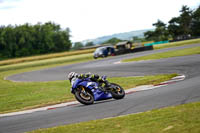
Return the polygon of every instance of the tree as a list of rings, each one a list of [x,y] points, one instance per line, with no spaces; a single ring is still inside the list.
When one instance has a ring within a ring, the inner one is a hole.
[[[195,37],[199,37],[200,35],[200,5],[196,10],[192,11],[189,7],[183,5],[180,11],[180,15],[178,17],[174,17],[167,23],[169,23],[168,27],[162,22],[158,20],[158,22],[154,24],[153,24],[156,28],[154,32],[149,31],[144,34],[146,39],[150,40],[150,39],[155,41],[169,39],[167,38],[171,37],[175,40],[190,39],[188,38]]]
[[[180,16],[176,17],[174,17],[169,21],[169,25],[168,28],[169,32],[171,35],[173,39],[177,40],[181,39],[185,39],[189,38],[192,32],[191,28],[192,16],[192,11],[188,8],[190,7],[184,6],[181,7],[183,8],[179,11],[181,12]]]
[[[64,51],[69,50],[71,47],[70,34],[69,35],[70,31],[69,28],[68,28],[64,30],[59,27],[61,26],[51,22],[48,22],[44,24],[39,23],[35,25],[31,25],[27,23],[23,25],[19,25],[11,26],[12,25],[6,26],[0,26],[0,57],[1,59],[5,58],[9,58],[27,56],[46,53],[50,53]]]
[[[92,42],[88,42],[88,44],[87,42],[85,46],[94,46],[94,43]]]
[[[173,39],[176,39],[174,40],[178,39],[179,36],[182,35],[182,32],[180,28],[180,19],[178,17],[174,17],[167,23],[169,23],[168,28],[169,33]]]
[[[78,49],[82,48],[83,46],[84,45],[80,42],[75,42],[74,47],[73,45],[73,49],[77,50]]]
[[[191,32],[191,25],[192,15],[192,11],[188,8],[190,7],[184,6],[183,6],[181,10],[180,9],[181,14],[179,18],[180,20],[180,27],[182,34],[184,38],[188,38],[190,36]]]
[[[192,17],[192,21],[191,24],[192,22],[191,27],[192,35],[195,37],[200,37],[200,6],[193,12]]]
[[[149,41],[151,40],[155,40],[155,38],[154,31],[148,31],[144,33],[145,39]]]
[[[165,23],[164,23],[160,20],[157,21],[157,22],[152,25],[156,27],[157,28],[153,31],[148,31],[144,33],[145,39],[149,40],[160,41],[168,40],[169,36],[169,32],[168,31]]]
[[[158,36],[156,37],[155,37],[154,41],[163,41],[168,40],[169,36],[169,32],[168,31],[165,23],[159,20],[157,22],[152,25],[156,27],[156,28],[154,32],[155,32],[154,35],[154,36]]]

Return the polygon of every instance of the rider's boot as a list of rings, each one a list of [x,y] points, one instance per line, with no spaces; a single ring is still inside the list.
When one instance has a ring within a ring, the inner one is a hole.
[[[105,87],[110,87],[111,84],[106,80],[105,82],[104,80]]]

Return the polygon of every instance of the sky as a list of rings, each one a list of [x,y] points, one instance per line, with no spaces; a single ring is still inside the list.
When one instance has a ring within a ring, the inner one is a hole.
[[[4,25],[6,26],[10,24],[13,25],[17,24],[18,25],[29,23],[33,25],[39,22],[44,23],[50,21],[60,25],[64,29],[68,27],[71,31],[71,40],[74,42],[97,38],[102,36],[109,35],[117,33],[126,32],[137,30],[149,29],[153,28],[152,24],[158,21],[158,19],[166,23],[173,17],[179,16],[181,7],[184,5],[186,5],[192,9],[197,8],[200,4],[200,0],[0,0],[0,25]]]

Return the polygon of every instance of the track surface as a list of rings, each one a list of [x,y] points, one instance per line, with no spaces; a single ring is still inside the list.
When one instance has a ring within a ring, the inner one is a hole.
[[[84,63],[54,68],[45,70],[37,71],[30,72],[12,76],[7,78],[8,79],[16,81],[43,81],[60,80],[65,79],[67,73],[71,71],[82,72],[88,72],[88,71],[102,75],[105,74],[111,76],[125,76],[142,75],[164,73],[178,73],[186,75],[186,79],[183,81],[163,87],[152,90],[139,92],[127,95],[124,100],[110,100],[96,103],[96,104],[88,106],[81,105],[81,104],[73,106],[59,108],[54,110],[42,111],[29,114],[20,115],[8,117],[0,117],[0,133],[14,133],[28,131],[40,128],[44,128],[83,121],[98,119],[109,117],[113,117],[121,115],[146,111],[156,108],[160,108],[168,106],[177,105],[195,101],[200,101],[200,55],[195,55],[180,57],[171,58],[158,60],[135,62],[130,63],[112,64],[126,58],[136,57],[153,53],[160,52],[177,49],[189,47],[200,46],[200,44],[194,44],[196,45],[191,45],[180,47],[166,49],[150,51],[119,56],[114,57],[101,60],[93,61],[88,63]]]
[[[150,74],[165,73],[173,73],[175,72],[182,73],[182,69],[185,69],[184,64],[189,65],[190,61],[185,59],[187,57],[181,57],[181,59],[177,58],[171,60],[165,59],[161,60],[149,61],[136,62],[130,63],[114,64],[115,62],[119,62],[120,60],[129,58],[142,56],[154,53],[164,52],[166,51],[180,49],[192,47],[196,46],[200,46],[200,44],[196,44],[192,45],[189,45],[180,47],[164,49],[148,51],[130,54],[129,54],[108,58],[101,60],[92,61],[85,63],[75,64],[71,65],[52,68],[43,70],[37,71],[28,72],[7,77],[8,80],[19,81],[47,81],[62,80],[66,80],[68,72],[74,71],[80,73],[87,73],[85,72],[97,73],[101,75],[106,75],[110,77],[117,76],[138,76]]]

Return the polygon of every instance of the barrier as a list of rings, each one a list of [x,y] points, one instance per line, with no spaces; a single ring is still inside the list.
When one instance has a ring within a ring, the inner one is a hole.
[[[167,43],[169,43],[168,39],[167,41],[162,41],[150,43],[144,44],[144,46],[149,46],[162,44]]]

